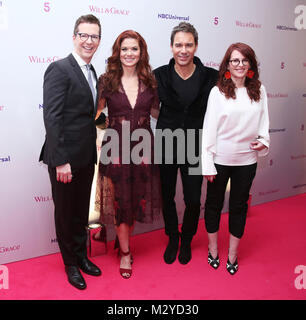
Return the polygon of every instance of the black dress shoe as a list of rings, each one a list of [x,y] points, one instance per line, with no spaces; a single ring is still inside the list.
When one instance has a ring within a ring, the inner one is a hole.
[[[82,258],[78,261],[78,267],[85,273],[94,276],[99,276],[102,274],[101,270],[86,257]]]
[[[192,238],[185,238],[183,235],[181,238],[181,245],[179,254],[178,259],[181,264],[186,264],[190,261],[192,256],[191,251],[191,244]]]
[[[86,283],[77,266],[65,266],[65,270],[68,277],[68,280],[70,284],[77,288],[81,290],[84,290],[86,287]]]
[[[179,233],[168,236],[170,237],[169,238],[169,241],[166,249],[164,253],[164,261],[168,264],[172,264],[176,259],[177,254],[179,245]]]

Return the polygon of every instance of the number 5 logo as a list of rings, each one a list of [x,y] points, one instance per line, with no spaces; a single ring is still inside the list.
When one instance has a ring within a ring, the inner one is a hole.
[[[50,7],[50,2],[45,2],[44,5],[44,10],[45,12],[49,12],[51,10]]]

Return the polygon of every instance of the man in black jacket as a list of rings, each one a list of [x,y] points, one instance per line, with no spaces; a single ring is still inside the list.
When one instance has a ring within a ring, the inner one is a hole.
[[[102,271],[87,258],[86,246],[87,236],[85,227],[88,223],[89,206],[91,187],[94,171],[94,166],[97,159],[96,148],[96,131],[95,122],[97,87],[97,76],[90,62],[100,43],[101,29],[99,20],[94,15],[86,15],[79,18],[76,22],[73,36],[74,52],[65,58],[50,64],[45,73],[43,90],[44,120],[46,131],[46,139],[40,155],[40,160],[47,164],[52,188],[52,194],[55,207],[55,218],[56,234],[69,282],[78,289],[86,289],[86,283],[79,270],[91,275],[100,276]]]
[[[174,262],[177,255],[179,244],[178,218],[174,199],[176,190],[177,174],[179,168],[182,180],[185,208],[181,233],[181,245],[178,259],[180,263],[187,264],[191,258],[191,244],[192,238],[196,234],[200,212],[200,204],[201,190],[203,178],[200,171],[195,174],[191,174],[190,169],[199,166],[199,162],[190,161],[187,152],[190,143],[194,144],[195,155],[200,156],[199,144],[200,138],[200,129],[202,129],[209,94],[211,89],[216,83],[218,72],[214,69],[205,67],[195,55],[198,44],[198,33],[191,24],[183,22],[173,29],[171,36],[171,46],[173,57],[168,64],[157,68],[154,72],[158,85],[158,91],[161,104],[160,113],[157,123],[156,130],[164,132],[169,131],[173,132],[179,129],[185,133],[193,128],[195,139],[187,144],[186,134],[174,141],[171,157],[173,161],[169,165],[169,149],[163,146],[162,161],[160,167],[163,203],[163,214],[165,225],[165,232],[169,237],[169,242],[164,254],[164,261],[169,264]],[[182,162],[182,152],[184,161]]]

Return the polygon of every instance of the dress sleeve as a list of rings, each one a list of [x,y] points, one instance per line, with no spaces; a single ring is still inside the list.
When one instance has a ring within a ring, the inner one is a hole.
[[[219,88],[215,87],[211,91],[209,97],[207,106],[207,110],[205,115],[202,133],[202,175],[216,175],[217,171],[214,164],[214,156],[216,153],[217,131],[219,118],[218,113],[218,108],[217,104],[219,92]]]
[[[259,124],[258,136],[259,136],[257,140],[266,146],[267,148],[264,149],[258,152],[259,157],[260,156],[264,156],[268,154],[269,150],[270,141],[269,130],[269,118],[268,109],[267,96],[266,91],[264,86],[261,87],[262,101],[262,106],[263,108],[262,113]]]
[[[153,102],[151,108],[151,116],[156,119],[158,118],[160,107],[160,103],[157,89],[153,89]]]

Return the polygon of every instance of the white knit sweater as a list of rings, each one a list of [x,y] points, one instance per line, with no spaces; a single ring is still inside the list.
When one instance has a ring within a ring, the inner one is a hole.
[[[224,165],[234,166],[241,165],[249,165],[257,162],[257,155],[262,156],[267,155],[270,141],[269,134],[269,121],[266,90],[262,84],[261,89],[261,98],[259,102],[252,102],[249,97],[245,87],[236,89],[236,99],[227,99],[224,94],[220,92],[216,86],[211,90],[208,101],[207,109],[203,125],[202,148],[202,175],[215,175],[217,172],[214,163]],[[250,149],[250,143],[256,140],[260,141],[267,147],[260,152]]]

